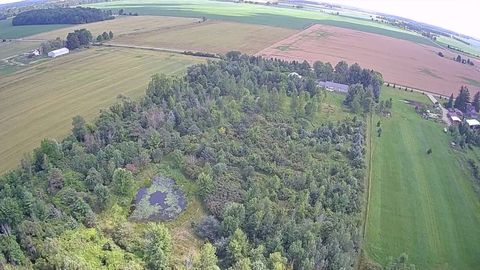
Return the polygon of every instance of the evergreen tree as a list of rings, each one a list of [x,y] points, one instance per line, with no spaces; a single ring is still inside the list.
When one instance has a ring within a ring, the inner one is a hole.
[[[474,96],[472,103],[472,107],[473,105],[474,107],[477,113],[478,112],[480,111],[480,92],[477,92]]]
[[[470,94],[468,89],[466,86],[462,86],[458,95],[454,102],[454,107],[462,111],[462,112],[466,112],[467,106],[467,105],[470,101]]]
[[[453,108],[454,104],[454,97],[453,92],[449,98],[447,105],[446,103],[446,108]]]

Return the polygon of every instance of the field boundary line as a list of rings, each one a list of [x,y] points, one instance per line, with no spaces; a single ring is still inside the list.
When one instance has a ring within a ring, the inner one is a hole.
[[[215,53],[210,53],[206,52],[209,54],[216,55],[216,57],[212,56],[204,56],[192,54],[188,54],[185,52],[190,52],[189,50],[185,50],[169,48],[154,47],[146,46],[141,46],[124,44],[112,43],[100,43],[102,44],[97,44],[94,46],[107,47],[114,47],[132,49],[137,49],[155,51],[163,52],[167,52],[185,55],[196,57],[205,58],[219,58],[219,56]],[[206,53],[204,52],[191,52],[194,53]]]
[[[365,249],[367,232],[367,228],[369,209],[369,205],[371,190],[372,165],[373,155],[372,131],[373,125],[373,113],[370,113],[367,120],[367,149],[368,153],[367,158],[368,158],[367,165],[368,167],[365,182],[367,186],[366,190],[365,199],[365,206],[362,221],[363,221],[362,232],[362,237],[363,241],[356,269],[361,269],[362,265],[364,264],[364,260],[366,260],[366,251]]]

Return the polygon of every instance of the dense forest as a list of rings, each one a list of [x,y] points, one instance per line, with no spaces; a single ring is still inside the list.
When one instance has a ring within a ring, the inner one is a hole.
[[[74,118],[72,133],[61,142],[45,138],[32,155],[24,157],[19,168],[0,177],[0,266],[20,265],[36,269],[168,269],[173,265],[175,240],[163,223],[139,223],[128,219],[136,190],[149,184],[141,176],[143,172],[165,163],[172,164],[196,190],[194,195],[203,202],[208,214],[191,228],[205,243],[195,259],[174,267],[181,269],[353,269],[361,246],[361,213],[364,187],[365,121],[360,114],[335,122],[322,121],[320,108],[325,95],[314,81],[325,75],[318,68],[312,69],[309,64],[266,59],[230,52],[222,59],[190,67],[184,77],[154,76],[148,86],[145,97],[136,102],[122,96],[120,102],[101,112],[93,123],[87,123],[79,116]],[[363,88],[364,83],[371,82],[360,92],[367,92],[375,99],[372,81],[360,76],[349,76],[348,64],[344,74],[332,69],[332,75]],[[355,99],[358,88],[348,96]],[[302,76],[288,76],[293,71]]]
[[[82,24],[106,20],[115,18],[111,15],[111,11],[103,11],[99,9],[89,8],[78,7],[74,8],[59,8],[39,9],[24,11],[13,18],[12,23],[13,26],[26,25],[35,25],[58,24]]]

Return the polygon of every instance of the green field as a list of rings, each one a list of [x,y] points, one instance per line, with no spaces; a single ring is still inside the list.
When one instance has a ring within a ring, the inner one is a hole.
[[[0,20],[0,39],[17,39],[25,37],[44,32],[50,31],[69,26],[70,25],[62,25],[58,24],[54,25],[38,25],[16,26],[12,26],[11,21],[13,19],[9,19],[5,20]]]
[[[436,46],[434,42],[415,33],[407,31],[384,24],[382,24],[368,20],[344,16],[340,16],[304,9],[299,9],[250,4],[217,1],[199,0],[171,0],[167,1],[153,0],[146,0],[139,3],[137,1],[125,0],[109,2],[87,5],[92,7],[116,10],[122,8],[127,12],[137,13],[141,15],[154,15],[188,17],[200,17],[204,16],[210,19],[214,19],[256,24],[268,25],[287,28],[300,29],[305,28],[314,23],[341,27],[373,33],[429,45]]]
[[[393,98],[393,106],[392,117],[380,119],[383,132],[380,138],[376,136],[376,124],[379,118],[375,117],[372,133],[373,153],[369,210],[366,235],[366,251],[370,258],[384,265],[388,262],[390,256],[396,257],[405,252],[418,269],[477,269],[480,264],[480,206],[478,196],[473,192],[471,174],[465,164],[460,162],[460,153],[455,152],[450,146],[449,135],[443,132],[443,125],[429,120],[422,119],[415,111],[413,105],[404,103],[403,98],[428,103],[427,97],[417,93],[407,93],[385,88],[382,94],[383,98]],[[430,155],[425,154],[428,147],[434,152]]]
[[[100,109],[108,106],[114,102],[119,93],[134,98],[143,94],[151,76],[156,73],[177,74],[184,72],[187,66],[195,63],[202,62],[204,59],[174,54],[130,49],[92,48],[32,66],[10,75],[0,77],[0,146],[0,171],[4,171],[17,165],[23,154],[31,151],[44,137],[60,138],[70,130],[72,116],[81,115],[90,120],[95,116]]]
[[[446,47],[448,45],[452,46],[461,50],[465,52],[466,53],[479,57],[480,55],[480,47],[472,45],[468,45],[452,38],[443,36],[439,36],[438,38],[437,36],[437,42]]]

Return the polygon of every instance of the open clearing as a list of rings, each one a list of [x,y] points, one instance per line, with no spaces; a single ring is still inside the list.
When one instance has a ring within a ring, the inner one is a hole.
[[[222,20],[245,23],[267,25],[285,28],[296,29],[303,29],[311,25],[316,23],[341,27],[363,31],[416,42],[436,46],[432,41],[418,34],[388,25],[365,19],[354,18],[346,16],[333,15],[328,13],[303,9],[270,6],[222,1],[190,0],[152,0],[139,2],[130,0],[119,0],[121,1],[105,2],[87,5],[91,7],[115,10],[122,8],[127,12],[139,13],[141,15],[153,15],[187,17],[200,17],[204,16],[209,19]]]
[[[374,117],[374,124],[381,120],[382,136],[376,137],[376,124],[371,132],[373,141],[373,152],[370,199],[365,248],[370,258],[385,265],[389,256],[396,257],[405,252],[418,269],[477,269],[480,264],[480,206],[478,196],[473,192],[471,173],[460,160],[461,155],[450,148],[449,135],[442,131],[443,125],[421,118],[415,111],[413,105],[405,104],[404,99],[428,103],[427,97],[420,94],[384,88],[381,99],[393,98],[392,118],[384,118]],[[434,150],[430,156],[426,154],[428,147]]]
[[[71,119],[76,115],[81,115],[90,120],[97,114],[100,109],[108,106],[114,102],[119,94],[134,98],[143,94],[151,76],[156,73],[179,74],[185,71],[188,65],[204,61],[202,58],[140,50],[104,48],[92,48],[42,63],[7,76],[1,76],[0,81],[0,146],[0,171],[4,171],[17,165],[23,154],[31,151],[44,137],[57,138],[64,136],[71,128]]]
[[[94,38],[105,31],[107,32],[112,31],[116,37],[126,34],[146,32],[180,26],[198,23],[200,19],[192,18],[169,17],[157,16],[120,16],[113,20],[104,21],[86,24],[82,24],[71,26],[53,31],[41,33],[24,39],[43,40],[54,39],[58,37],[65,39],[68,33],[78,29],[85,28],[92,32]]]
[[[472,79],[480,77],[480,72],[478,68],[480,62],[476,61],[476,67],[458,63],[452,60],[453,54],[444,50],[425,45],[421,45],[406,41],[374,34],[330,26],[316,25],[275,44],[261,51],[257,55],[280,58],[290,60],[307,60],[312,63],[318,60],[325,62],[330,62],[334,65],[341,60],[345,60],[350,64],[357,62],[362,66],[380,71],[386,81],[449,96],[453,92],[457,92],[461,85],[468,85],[474,89],[475,87],[468,78]],[[444,58],[437,55],[440,50],[445,54]]]
[[[36,25],[16,26],[12,26],[11,21],[13,19],[8,19],[6,20],[0,20],[0,39],[16,39],[25,37],[44,32],[46,32],[61,28],[66,27],[70,25]]]
[[[216,53],[225,53],[229,51],[236,50],[246,53],[253,54],[297,32],[296,30],[268,26],[220,21],[208,21],[183,27],[170,28],[147,32],[123,35],[114,39],[113,43],[162,48],[166,48],[207,52]]]

